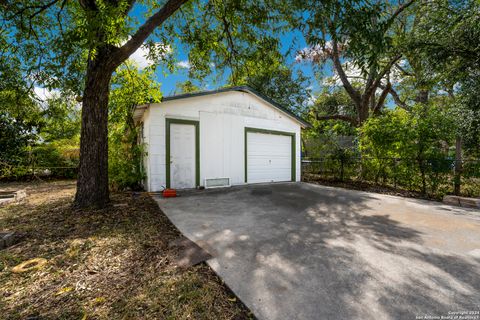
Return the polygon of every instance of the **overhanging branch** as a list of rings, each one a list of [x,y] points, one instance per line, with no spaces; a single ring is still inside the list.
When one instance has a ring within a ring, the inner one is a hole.
[[[411,0],[407,2],[406,2],[398,7],[395,12],[391,15],[387,21],[386,25],[389,27],[397,17],[398,16],[405,10],[415,2],[415,0]]]
[[[118,66],[137,50],[154,30],[156,28],[160,26],[172,15],[184,4],[189,0],[169,0],[163,7],[149,18],[143,25],[139,27],[135,34],[121,47],[116,52],[112,60],[114,67]]]

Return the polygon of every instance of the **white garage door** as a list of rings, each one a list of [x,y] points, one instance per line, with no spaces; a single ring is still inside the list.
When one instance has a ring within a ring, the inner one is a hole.
[[[292,136],[252,132],[247,132],[247,173],[247,183],[287,181],[292,181]]]

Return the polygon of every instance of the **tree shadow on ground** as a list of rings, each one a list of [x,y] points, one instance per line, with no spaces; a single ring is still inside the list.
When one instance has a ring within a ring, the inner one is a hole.
[[[480,303],[480,261],[468,256],[455,254],[429,248],[424,241],[428,235],[391,218],[379,205],[378,196],[344,190],[318,187],[306,184],[279,184],[268,186],[251,186],[216,194],[212,197],[195,196],[170,205],[176,210],[169,217],[183,230],[199,227],[191,234],[207,242],[220,253],[212,263],[215,269],[254,312],[269,319],[301,318],[310,319],[361,319],[376,318],[409,319],[425,314],[439,316],[455,310],[474,310]]]
[[[85,316],[100,319],[186,318],[189,314],[198,319],[247,317],[247,311],[237,302],[228,300],[231,295],[206,265],[181,270],[172,263],[176,255],[176,249],[168,246],[169,242],[179,237],[180,233],[161,212],[155,202],[148,196],[129,193],[116,193],[111,196],[112,204],[104,210],[74,210],[71,206],[75,186],[72,182],[47,187],[43,184],[37,191],[31,190],[27,203],[0,210],[0,229],[13,230],[24,234],[24,240],[16,246],[0,252],[0,261],[4,267],[0,271],[0,282],[2,289],[0,312],[2,319],[23,319],[29,316],[36,316],[40,319],[79,319]],[[37,257],[47,258],[48,263],[41,271],[25,274],[13,274],[10,269],[20,262]]]

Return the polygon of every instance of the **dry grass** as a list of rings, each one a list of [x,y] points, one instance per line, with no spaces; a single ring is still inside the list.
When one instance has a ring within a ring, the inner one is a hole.
[[[75,211],[70,207],[75,190],[75,181],[47,182],[39,182],[26,184],[18,183],[0,184],[0,189],[15,189],[27,187],[28,199],[23,203],[0,208],[0,230],[11,230],[25,234],[24,240],[12,247],[0,251],[0,314],[2,319],[24,319],[31,316],[40,319],[247,319],[252,317],[248,310],[240,303],[206,264],[181,270],[172,263],[176,253],[174,249],[168,247],[169,242],[179,237],[179,233],[160,210],[151,198],[143,194],[135,196],[128,193],[118,193],[111,196],[112,206],[104,210],[90,211]],[[11,273],[11,269],[19,263],[35,257],[47,258],[48,262],[42,269],[20,274]]]

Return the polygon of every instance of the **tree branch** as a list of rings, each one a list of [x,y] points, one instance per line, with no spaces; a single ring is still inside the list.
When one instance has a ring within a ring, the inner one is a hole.
[[[416,1],[417,0],[411,0],[399,6],[395,12],[389,18],[386,23],[387,29],[386,27],[386,31],[388,28],[399,15],[406,9]]]
[[[394,90],[392,86],[390,86],[389,91],[390,94],[394,100],[395,103],[402,108],[406,110],[409,110],[409,106],[403,101],[401,99],[397,92]],[[385,86],[381,85],[379,85],[379,88],[383,89],[387,88]]]
[[[182,5],[189,0],[168,0],[166,4],[157,12],[150,17],[143,25],[139,27],[135,34],[121,47],[115,52],[112,58],[113,67],[117,67],[139,48],[148,37],[154,30],[156,28],[163,24],[166,20],[178,10]]]
[[[338,49],[338,45],[336,40],[332,38],[332,43],[333,51],[332,58],[334,66],[345,89],[352,99],[357,105],[360,104],[361,98],[361,96],[359,92],[353,87],[349,81],[347,76],[345,73],[341,64]]]
[[[61,0],[54,0],[50,2],[45,4],[34,5],[26,6],[22,8],[18,11],[14,13],[10,16],[6,18],[8,19],[12,19],[18,15],[23,16],[23,15],[26,11],[32,9],[36,9],[33,13],[29,15],[29,19],[31,19],[48,9],[55,4]]]
[[[354,118],[349,116],[343,115],[333,115],[319,116],[317,113],[315,117],[315,119],[320,121],[325,120],[339,120],[344,121],[349,123],[353,126],[357,126],[358,125],[358,121]]]
[[[86,9],[94,11],[98,10],[98,8],[95,2],[95,0],[79,0],[80,6],[84,9]]]
[[[379,114],[382,107],[384,106],[385,100],[392,86],[389,80],[387,83],[387,84],[383,90],[373,110],[372,110],[374,114]]]
[[[379,86],[383,77],[390,71],[392,67],[402,56],[401,54],[397,54],[399,55],[394,56],[387,64],[377,76],[370,86],[366,88],[364,96],[365,98],[367,97],[369,98],[376,90]]]
[[[413,74],[410,72],[409,72],[402,67],[397,63],[395,63],[395,67],[399,70],[405,75],[408,76],[414,76],[414,74]]]

